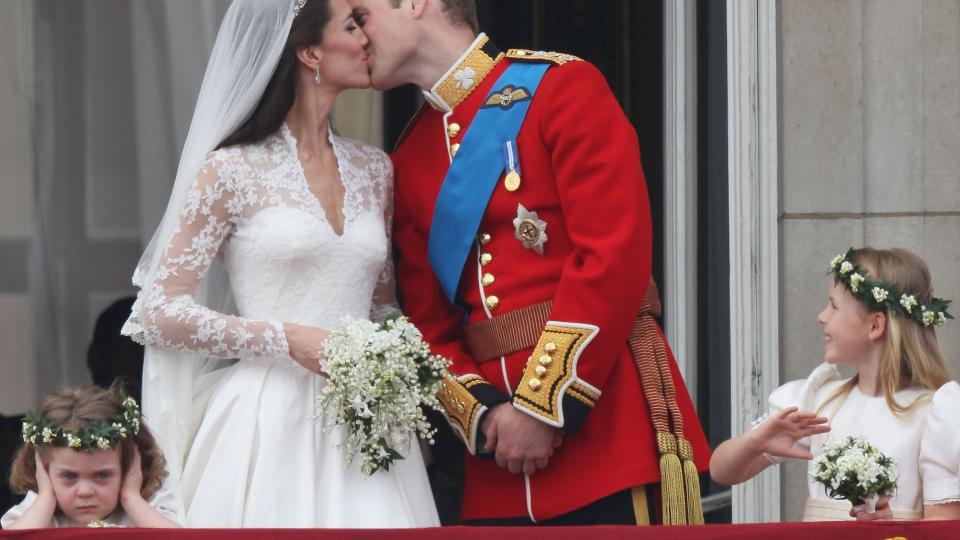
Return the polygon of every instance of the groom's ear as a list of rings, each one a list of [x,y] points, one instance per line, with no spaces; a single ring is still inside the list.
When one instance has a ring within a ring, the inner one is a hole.
[[[410,5],[411,13],[414,19],[422,18],[426,11],[428,3],[432,1],[438,1],[436,0],[410,0]]]

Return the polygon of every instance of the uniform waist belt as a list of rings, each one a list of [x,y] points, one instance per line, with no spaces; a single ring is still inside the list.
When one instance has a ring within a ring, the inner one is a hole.
[[[660,506],[664,525],[704,524],[700,493],[699,476],[693,458],[693,447],[685,436],[684,422],[676,397],[677,391],[670,365],[668,352],[654,317],[659,316],[662,310],[655,282],[651,278],[643,304],[632,326],[627,342],[639,373],[654,430],[659,455],[661,498]],[[466,327],[465,334],[467,345],[475,360],[480,363],[536,347],[550,316],[552,303],[548,301],[504,314]]]
[[[552,301],[546,301],[468,325],[464,328],[467,347],[476,362],[483,363],[520,351],[535,347],[549,319],[552,307]],[[650,280],[643,305],[637,319],[647,316],[658,317],[661,313],[661,306],[655,281]]]

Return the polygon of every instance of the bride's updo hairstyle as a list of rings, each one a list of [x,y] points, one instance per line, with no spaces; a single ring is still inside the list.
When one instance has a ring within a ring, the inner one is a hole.
[[[320,44],[323,39],[323,32],[330,18],[329,0],[307,0],[294,19],[280,60],[256,108],[250,117],[218,146],[218,149],[238,145],[256,143],[277,131],[281,126],[295,99],[296,76],[299,62],[297,52],[305,48]]]

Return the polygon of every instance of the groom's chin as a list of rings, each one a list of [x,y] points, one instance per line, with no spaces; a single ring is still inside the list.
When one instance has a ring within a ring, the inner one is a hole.
[[[380,91],[387,91],[402,85],[401,84],[387,78],[377,76],[375,70],[371,70],[370,75],[371,85],[373,89]]]

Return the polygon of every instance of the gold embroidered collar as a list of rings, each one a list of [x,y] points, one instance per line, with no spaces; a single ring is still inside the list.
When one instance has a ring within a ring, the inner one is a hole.
[[[442,112],[449,112],[465,100],[493,69],[496,64],[504,55],[490,41],[486,34],[480,33],[472,44],[464,53],[428,92],[424,91],[425,100],[435,109]]]

